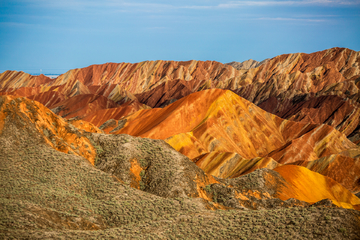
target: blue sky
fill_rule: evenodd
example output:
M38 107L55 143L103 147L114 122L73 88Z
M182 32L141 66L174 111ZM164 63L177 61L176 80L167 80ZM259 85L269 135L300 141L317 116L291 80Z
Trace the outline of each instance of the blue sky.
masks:
M7 70L20 70L30 73L39 73L41 68L43 73L63 73L70 69L108 62L138 62L146 60L215 60L220 62L243 61L251 58L259 61L285 53L304 52L309 53L333 47L345 47L358 51L360 50L360 0L345 1L317 0L286 0L232 1L210 0L176 1L168 0L148 1L142 0L126 1L106 0L100 1L86 0L0 0L0 72Z

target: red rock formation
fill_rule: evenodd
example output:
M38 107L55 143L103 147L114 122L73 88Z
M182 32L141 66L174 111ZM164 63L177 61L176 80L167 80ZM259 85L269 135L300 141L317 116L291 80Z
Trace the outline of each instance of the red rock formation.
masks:
M23 72L11 71L8 70L0 74L0 91L5 91L10 88L13 89L17 89L23 87L36 87L52 82L52 80L48 77L47 77L42 74L38 76L33 76L29 74Z
M83 94L81 95L77 95L71 98L65 100L57 104L52 106L53 111L57 114L63 117L70 118L80 116L84 117L88 115L88 114L92 115L96 111L101 109L112 108L119 106L114 102L110 100L103 96L96 95L90 94Z
M183 62L169 61L149 61L132 64L128 63L110 63L99 65L92 65L86 68L71 70L64 74L59 76L51 85L62 85L72 80L76 79L86 86L102 85L107 84L115 84L135 95L150 90L159 85L167 81L176 79L188 81L195 80L199 81L208 80L214 80L215 85L221 86L215 82L224 83L232 79L240 80L240 72L230 66L214 61L207 61L205 62L192 60L192 61Z
M134 113L139 110L144 109L148 109L150 108L145 105L141 104L137 101L130 101L125 103L118 107L112 108L100 109L96 111L93 111L87 114L85 114L83 120L91 123L99 127L104 123L110 119L118 120L130 114Z
M51 108L57 104L65 100L65 96L59 92L57 91L48 91L40 93L34 95L29 96L26 98L37 101L41 103L45 106L49 108Z
M267 62L270 59L266 59L260 62L250 59L243 62L236 62L234 61L226 64L229 65L233 67L238 70L246 70L259 67L261 65Z
M171 81L165 82L153 89L149 91L139 94L135 95L138 100L143 103L151 107L160 107L165 106L183 97L188 95L193 92L192 89L189 89L187 82L182 80L175 80ZM194 81L190 81L196 83L201 81Z
M7 71L0 75L0 88L1 94L5 93L20 96L31 96L47 91L57 91L68 97L84 94L92 94L101 95L113 101L121 104L137 98L139 102L152 107L162 107L193 92L211 88L221 88L230 89L256 104L260 104L268 111L274 113L284 110L287 106L292 107L286 102L291 102L303 94L315 94L319 96L333 94L343 97L350 97L354 99L359 99L358 92L357 80L360 75L359 64L359 53L348 49L340 48L335 48L308 54L301 53L280 55L269 60L257 67L246 70L237 70L228 65L212 61L189 61L185 62L165 61L150 61L133 64L125 63L110 63L99 65L94 65L80 69L73 69L53 80L42 76L32 76L24 73ZM20 91L20 87L36 87L28 90L24 89ZM44 84L52 87L37 87ZM357 135L357 132L348 134Z

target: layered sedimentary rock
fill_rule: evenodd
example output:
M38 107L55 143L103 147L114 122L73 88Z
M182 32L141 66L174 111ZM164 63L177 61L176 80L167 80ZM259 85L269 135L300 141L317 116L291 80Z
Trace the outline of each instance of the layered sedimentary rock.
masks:
M323 123L332 126L349 137L350 140L357 144L359 143L359 128L360 130L359 122L360 112L359 107L359 103L353 100L345 99L335 95L312 97L304 95L297 98L291 99L280 103L275 98L271 98L259 105L259 106L265 110L273 113L280 117L294 121L307 122L319 124Z
M143 109L150 109L150 107L140 103L136 100L132 101L130 101L126 102L120 106L115 107L111 108L106 107L95 111L91 111L84 115L83 115L82 119L85 121L91 122L92 123L96 126L100 126L102 125L110 119L113 120L119 120L124 117L131 114Z
M275 114L283 118L308 121L318 123L325 123L331 125L351 138L353 142L358 143L359 135L359 127L357 117L359 113L358 105L359 99L359 91L358 80L360 76L359 65L360 61L359 52L355 52L348 49L335 48L309 54L294 54L282 55L269 60L268 62L256 69L250 69L246 75L254 81L250 84L235 90L237 94L251 101L267 111Z
M359 98L358 89L360 72L359 67L359 53L349 49L339 48L333 48L326 50L309 54L300 53L280 55L259 64L253 61L247 61L243 63L245 69L237 70L231 66L212 61L189 61L185 62L167 61L149 61L132 64L128 63L110 63L99 65L94 65L84 68L71 70L55 79L51 79L44 76L32 76L21 72L9 71L0 74L0 88L1 94L10 94L20 96L32 97L50 108L64 100L56 99L49 101L45 95L43 101L39 94L50 91L57 92L66 97L72 97L84 94L93 94L103 96L119 104L137 100L141 103L151 107L163 107L191 93L211 88L218 88L229 89L264 109L281 117L285 110L294 108L298 111L286 116L294 120L299 119L306 109L306 104L300 107L302 101L323 96L336 95L341 99L348 98L358 103ZM359 138L358 125L353 122L349 128L344 133L357 143ZM87 111L79 111L79 117ZM340 127L332 125L341 131ZM329 124L328 120L323 123ZM329 99L328 102L335 101ZM357 112L357 108L352 109Z
M160 61L149 61L132 64L128 63L110 63L99 65L93 65L86 68L72 70L58 77L51 85L62 85L74 79L76 79L87 86L97 85L114 84L118 85L122 88L134 94L142 93L151 89L169 80L186 80L184 81L196 80L200 81L205 80L215 80L218 82L225 82L232 78L240 80L240 72L230 66L214 61L196 61L194 60L185 62L167 61Z
M256 68L265 63L270 59L266 59L260 62L257 61L252 59L250 59L243 62L236 62L234 61L226 64L229 65L233 67L238 70L247 70L252 68Z
M74 101L78 101L77 96L91 94L105 97L119 104L123 104L130 101L138 101L146 105L156 107L168 104L170 102L187 95L201 88L216 87L225 87L224 82L235 77L239 79L240 72L227 65L212 61L203 62L199 61L178 62L172 61L149 61L134 64L124 63L111 63L100 65L93 65L86 68L71 70L55 79L46 78L45 76L33 76L21 72L9 71L0 74L0 88L1 94L7 94L30 97L44 104L50 108L60 107L72 110ZM92 102L84 101L77 102L78 110L65 113L59 113L63 116L69 118L77 116L84 117L84 113L95 110ZM112 108L118 107L117 106L100 105L96 106L96 110ZM179 91L179 86L185 86L185 88L192 90ZM55 93L60 96L49 99ZM162 92L168 92L162 97ZM211 82L215 79L218 83ZM68 100L68 98L73 98L73 100ZM173 82L168 80L177 80ZM162 100L157 99L159 96ZM103 122L95 124L103 124ZM130 113L134 111L127 111ZM152 90L152 92L146 92Z
M50 108L66 100L66 97L61 93L57 91L45 91L47 92L42 92L37 94L31 95L26 97L29 99L34 100L41 103L45 106L49 108Z
M79 116L85 117L86 115L91 114L98 110L102 109L118 107L116 103L103 96L96 95L90 94L82 94L65 100L56 104L51 107L53 112L61 116L70 118L74 117Z
M344 134L325 124L319 125L285 120L264 111L248 101L227 90L213 89L194 93L175 102L162 109L158 108L146 110L141 110L123 119L124 124L120 130L116 130L117 125L108 128L107 132L118 134L123 133L131 135L156 139L164 139L177 150L187 156L206 172L218 177L226 178L239 176L264 167L271 169L284 164L297 164L301 162L310 169L331 176L335 171L323 171L326 165L323 161L323 168L315 168L310 164L304 164L335 154L344 154L348 151L359 151L356 145L349 141ZM354 175L340 174L336 181L348 182L347 186L354 191L358 189L355 179L357 170ZM327 165L333 166L329 160Z
M277 172L286 180L288 186L280 187L278 193L279 199L285 200L290 198L294 198L300 200L308 202L317 202L321 199L330 199L337 205L346 208L354 206L360 210L360 199L353 194L349 191L344 191L344 187L332 179L324 176L318 173L311 171L306 168L292 165L284 166L273 169Z
M273 169L281 165L272 158L270 157L257 157L250 159L243 158L240 154L233 152L218 152L212 151L204 154L192 159L198 166L206 172L212 175L224 178L235 178L245 174L250 173L258 169L266 168L267 169Z
M9 91L23 87L37 87L51 82L52 81L50 78L43 75L35 76L33 76L29 74L23 72L11 71L8 70L0 74L0 91Z
M317 172L325 176L329 177L343 185L345 187L353 192L360 192L360 157L359 147L355 149L351 149L347 151L336 154L332 154L318 159L313 161L298 161L292 164L294 164L305 167L315 172ZM346 176L346 178L343 177Z
M290 238L359 238L358 213L352 209L360 210L360 199L352 193L360 192L360 149L355 143L359 143L359 53L346 49L335 48L311 54L290 54L279 56L261 64L249 61L236 68L216 62L189 61L185 62L151 61L134 64L113 63L72 70L55 79L8 71L0 75L0 95L14 95L0 97L0 166L1 173L0 206L0 236L4 238L110 238L159 237L198 238L201 231L201 238L263 238L263 235L247 230L260 220L268 219L259 225L262 232L271 233L268 238L284 238L283 232ZM219 235L212 233L204 235L205 229L219 224ZM225 228L220 224L238 223L239 228ZM181 225L175 236L167 230ZM302 230L301 234L288 230L295 227ZM232 211L211 211L207 209L220 209ZM286 211L290 213L289 217L281 215ZM256 209L262 211L242 211L238 211ZM310 232L309 225L315 226ZM225 233L223 229L232 229ZM238 96L245 97L253 103Z

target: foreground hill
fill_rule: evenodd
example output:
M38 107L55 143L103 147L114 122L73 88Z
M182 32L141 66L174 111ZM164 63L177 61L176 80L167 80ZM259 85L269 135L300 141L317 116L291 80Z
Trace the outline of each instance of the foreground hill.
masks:
M0 202L0 237L5 238L56 238L108 238L113 237L130 239L135 237L176 238L188 237L201 239L218 238L261 237L280 238L286 235L295 238L315 238L319 236L355 239L359 238L360 234L358 219L360 215L357 211L334 208L333 203L346 207L357 207L360 200L340 185L324 177L325 181L318 181L312 177L307 180L310 185L317 181L316 187L331 183L333 187L321 192L319 200L326 196L333 200L319 202L310 208L308 203L293 199L288 199L298 187L292 173L290 179L284 172L299 171L309 176L309 170L294 165L292 169L259 170L244 176L232 179L215 179L205 173L187 158L173 149L162 140L136 138L126 135L111 135L103 134L95 127L80 121L70 121L83 129L78 129L70 123L52 113L41 104L24 98L7 97L0 97L0 152L1 187ZM90 150L96 149L96 161L92 162L92 155L83 155L82 145ZM74 138L70 146L71 150L59 148L60 143L66 146L69 137ZM47 122L59 124L58 131L52 131L47 123ZM225 210L212 211L208 208ZM246 209L259 209L252 212ZM51 140L56 139L57 146Z

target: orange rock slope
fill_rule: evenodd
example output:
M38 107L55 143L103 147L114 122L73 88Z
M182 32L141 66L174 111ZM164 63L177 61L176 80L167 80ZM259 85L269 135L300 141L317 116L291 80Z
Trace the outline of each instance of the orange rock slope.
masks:
M80 134L79 130L77 129L62 118L56 115L43 105L35 101L30 100L26 98L17 98L9 96L0 96L0 134L2 134L2 130L8 125L15 124L18 126L26 127L28 125L34 126L47 144L59 151L71 154L82 156L89 160L93 165L96 156L96 152L89 139ZM96 127L92 129L96 132ZM88 125L87 129L90 130Z
M318 125L285 120L264 111L230 91L216 89L194 93L173 103L162 109L141 110L125 118L126 122L120 130L112 132L118 134L123 133L131 135L156 139L164 139L177 150L192 159L201 168L212 175L225 178L238 176L252 171L256 169L266 167L272 169L283 164L296 164L300 161L305 163L324 158L322 164L328 166L332 161L327 161L325 157L333 154L344 153L358 147L346 138L346 136L328 125ZM323 171L325 167L316 169L308 164L303 165L327 175L332 175L336 170L331 167L327 171ZM336 180L341 181L353 181L349 179L355 177L342 173ZM356 184L348 184L351 190Z
M278 172L285 179L288 184L284 185L277 193L280 199L285 200L293 198L311 203L317 202L323 199L331 199L334 204L340 207L347 208L354 208L360 211L360 199L334 180L330 178L309 170L303 167L287 165L275 168L274 171Z

